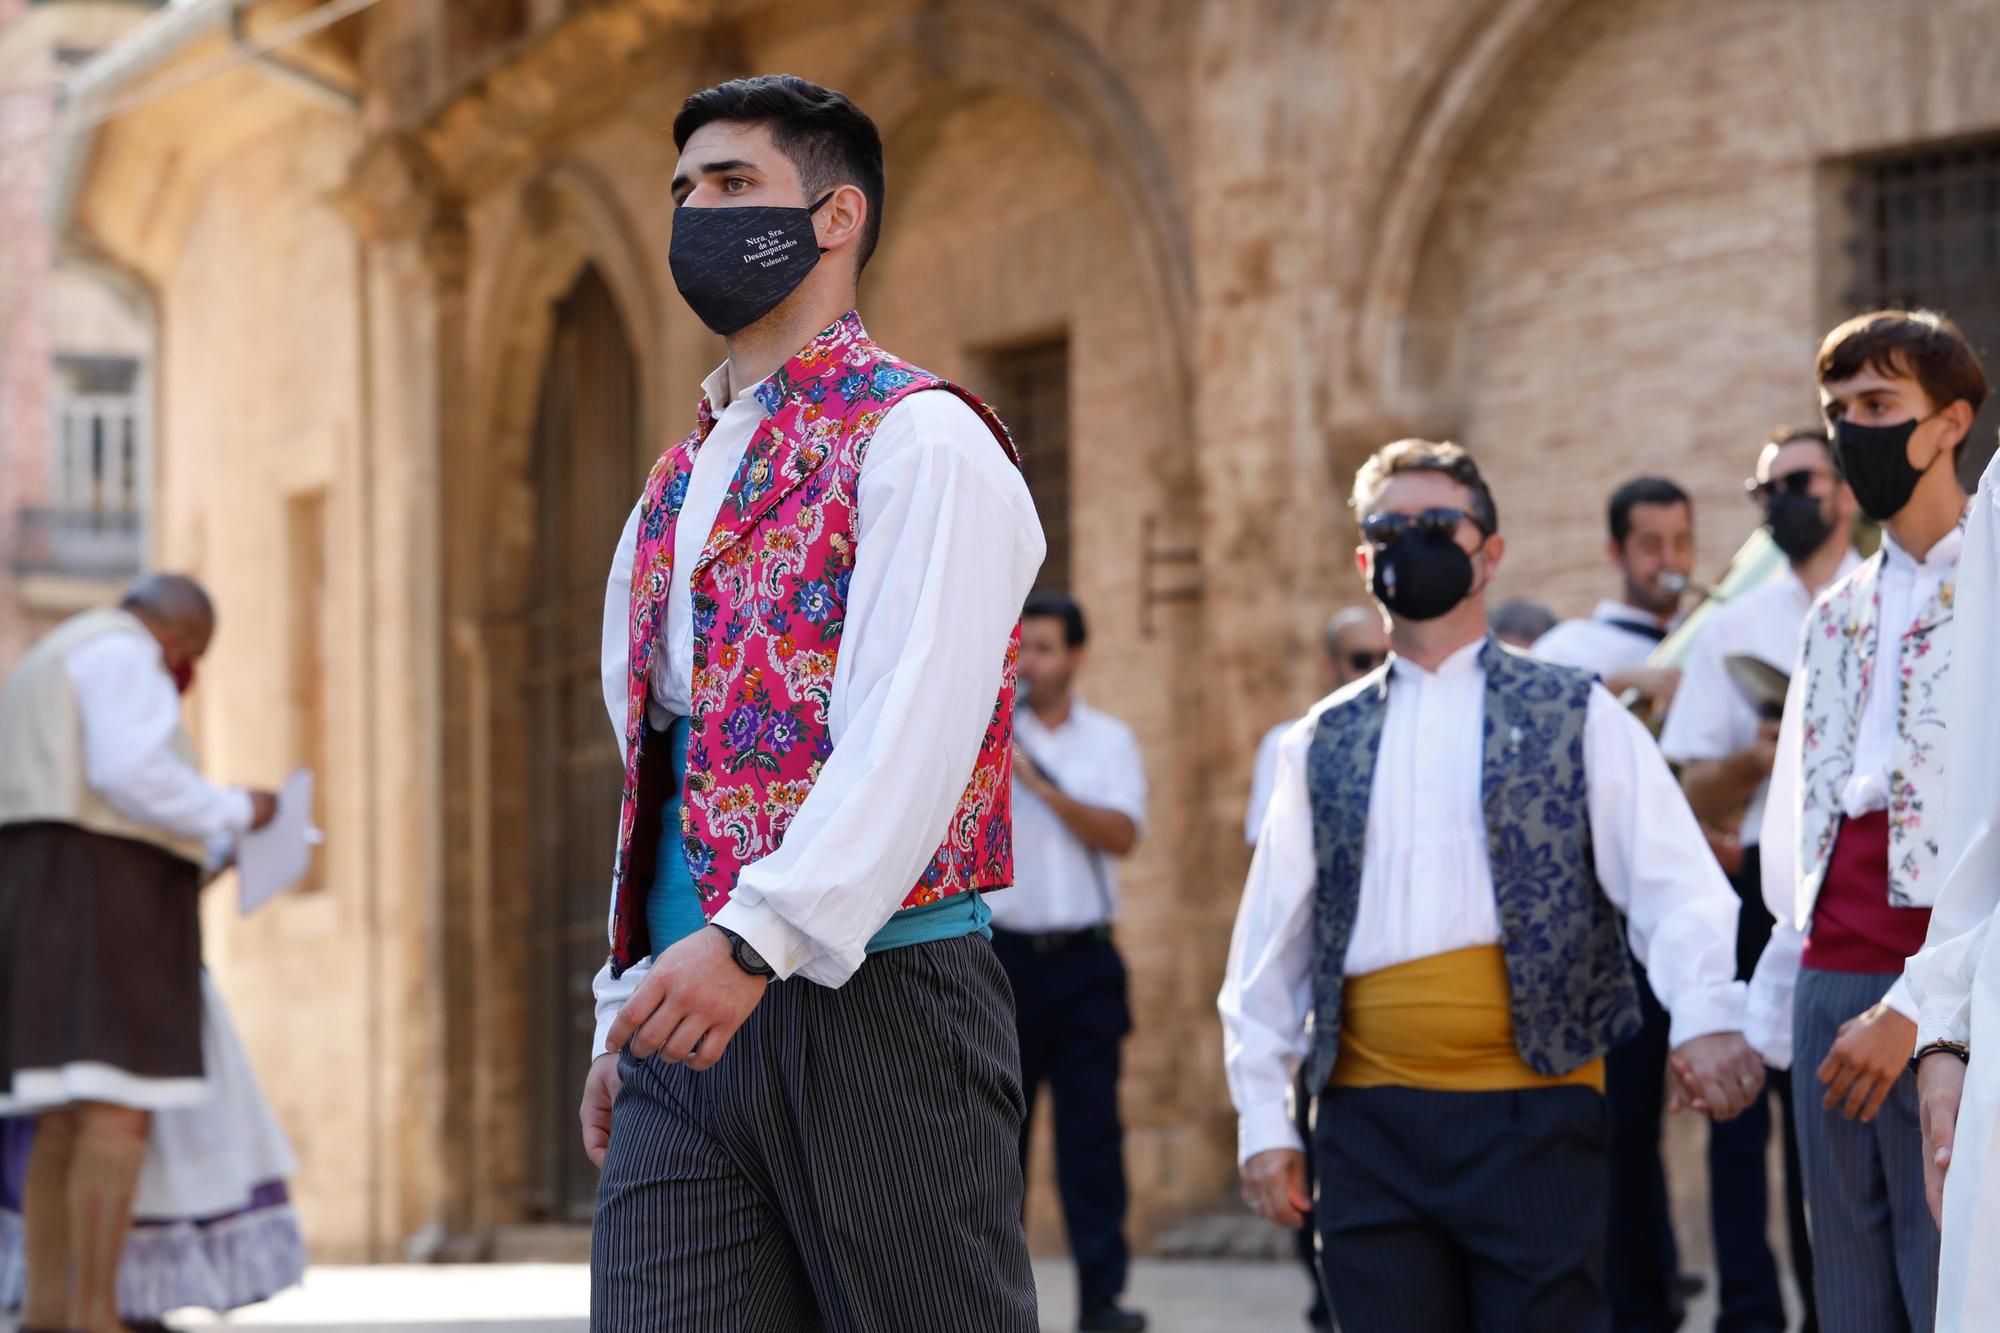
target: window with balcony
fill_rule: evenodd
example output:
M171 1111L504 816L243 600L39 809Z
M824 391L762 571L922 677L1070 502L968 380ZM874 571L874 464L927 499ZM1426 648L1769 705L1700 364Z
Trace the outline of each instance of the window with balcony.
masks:
M51 402L52 457L44 503L21 510L14 564L18 572L57 574L92 579L119 580L132 576L140 568L142 499L146 488L146 431L140 394L140 363L132 358L59 355L56 359Z

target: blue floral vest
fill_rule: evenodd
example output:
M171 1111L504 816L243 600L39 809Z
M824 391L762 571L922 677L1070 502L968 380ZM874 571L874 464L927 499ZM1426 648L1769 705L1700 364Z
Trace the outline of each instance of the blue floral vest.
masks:
M1516 1042L1526 1065L1545 1076L1561 1076L1588 1063L1638 1030L1640 1013L1620 916L1595 880L1587 802L1584 731L1593 675L1526 657L1489 639L1480 656L1486 691L1482 785L1492 878L1510 979ZM1345 958L1358 907L1373 775L1391 682L1386 666L1345 692L1320 714L1306 760L1318 867L1315 901L1312 1042L1307 1069L1308 1088L1322 1088L1333 1068L1341 1019Z

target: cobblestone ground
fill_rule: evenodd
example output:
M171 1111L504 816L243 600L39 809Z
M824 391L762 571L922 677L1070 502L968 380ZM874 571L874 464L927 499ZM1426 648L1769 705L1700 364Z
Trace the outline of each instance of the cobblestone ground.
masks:
M226 1328L246 1333L325 1333L353 1329L380 1333L584 1333L588 1298L587 1271L579 1264L498 1264L461 1266L317 1267L303 1287L224 1321L205 1316L176 1317L178 1328ZM1156 1333L1288 1333L1302 1328L1303 1276L1288 1263L1189 1261L1142 1261L1135 1266L1131 1302L1150 1312ZM1047 1333L1061 1333L1075 1326L1071 1271L1060 1261L1036 1260L1036 1278L1043 1295L1042 1324ZM1687 1330L1708 1329L1713 1312L1704 1305L1691 1312Z

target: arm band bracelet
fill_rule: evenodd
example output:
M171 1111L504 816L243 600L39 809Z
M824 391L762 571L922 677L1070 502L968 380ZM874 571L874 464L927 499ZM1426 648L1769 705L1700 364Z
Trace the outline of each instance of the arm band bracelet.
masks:
M1928 1056L1941 1053L1948 1053L1957 1057L1961 1062L1969 1063L1970 1051L1967 1043L1948 1040L1939 1040L1928 1043L1917 1050L1911 1060L1911 1068L1914 1072Z

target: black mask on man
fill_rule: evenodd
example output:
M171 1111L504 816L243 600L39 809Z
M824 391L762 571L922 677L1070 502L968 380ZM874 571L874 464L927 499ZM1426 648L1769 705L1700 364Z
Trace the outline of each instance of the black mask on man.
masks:
M1833 425L1833 453L1863 512L1878 522L1887 520L1906 506L1925 472L1910 464L1907 446L1916 429L1934 416L1886 426L1865 426L1842 418Z
M817 263L821 254L811 217L832 196L830 191L809 207L769 206L690 208L683 205L675 210L669 260L676 287L694 313L715 333L727 336L760 320L792 293Z
M1470 556L1449 536L1432 536L1413 529L1387 549L1374 552L1372 587L1375 596L1394 616L1413 621L1428 621L1446 614L1463 601L1473 587L1474 572Z
M1821 548L1833 531L1833 523L1826 518L1822 501L1812 495L1783 493L1772 497L1765 508L1766 525L1774 542L1790 561L1795 563L1805 559Z

